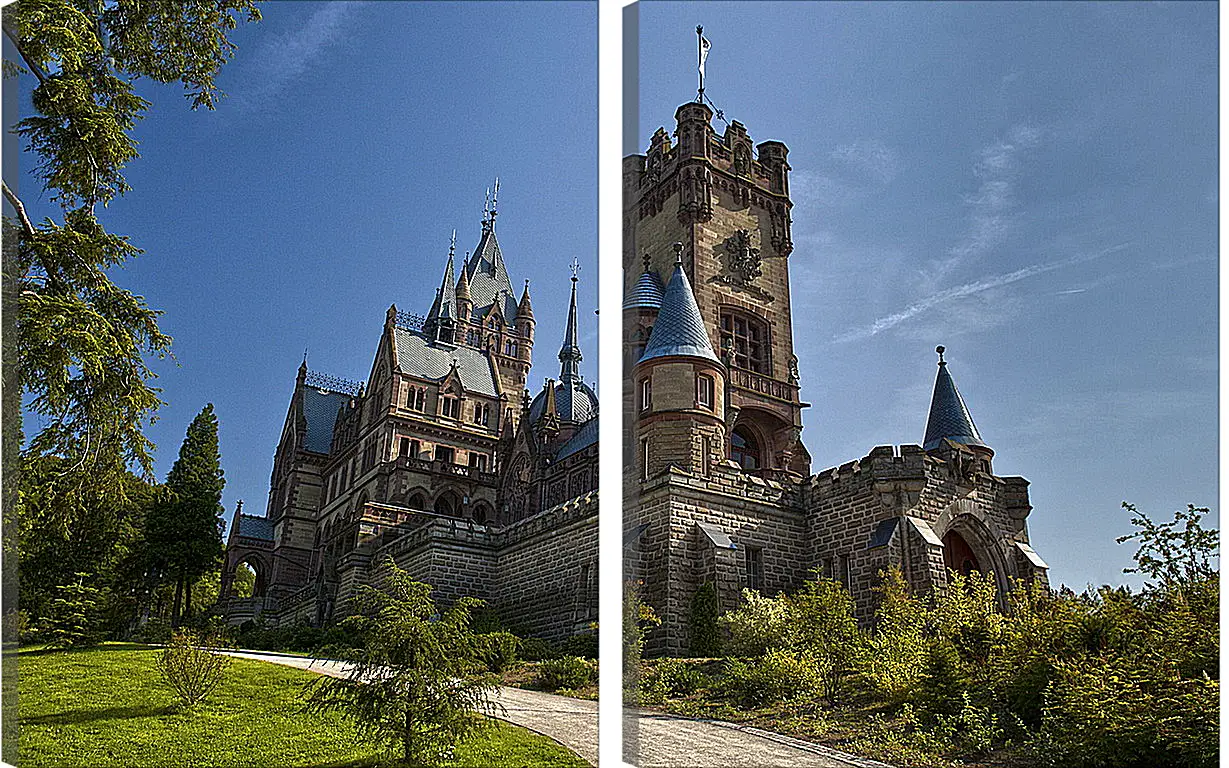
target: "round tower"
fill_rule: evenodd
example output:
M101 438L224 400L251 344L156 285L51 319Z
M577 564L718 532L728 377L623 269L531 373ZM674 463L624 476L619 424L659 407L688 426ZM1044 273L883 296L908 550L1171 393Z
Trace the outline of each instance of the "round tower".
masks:
M633 401L635 428L636 467L640 478L645 481L672 466L694 475L707 475L712 465L724 457L726 370L712 347L681 260L681 244L675 244L676 260L673 274L664 292L656 320L643 353L632 369Z

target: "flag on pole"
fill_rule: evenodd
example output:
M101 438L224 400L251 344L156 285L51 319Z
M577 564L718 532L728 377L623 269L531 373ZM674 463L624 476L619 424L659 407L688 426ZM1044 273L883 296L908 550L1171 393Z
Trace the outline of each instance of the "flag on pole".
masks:
M700 45L699 64L698 69L701 76L705 75L705 63L711 47L711 43L701 33L700 38Z

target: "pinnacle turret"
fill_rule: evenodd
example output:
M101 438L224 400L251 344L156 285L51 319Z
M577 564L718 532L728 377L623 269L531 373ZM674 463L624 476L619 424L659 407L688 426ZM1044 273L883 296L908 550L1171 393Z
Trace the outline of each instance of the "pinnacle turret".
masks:
M674 272L665 290L657 318L640 361L661 357L676 356L697 357L719 363L711 343L693 292L684 270L680 257L676 262Z
M974 423L971 415L947 368L947 364L943 358L945 347L940 346L935 349L939 356L938 369L922 448L929 451L939 447L944 439L968 446L988 448L982 439Z

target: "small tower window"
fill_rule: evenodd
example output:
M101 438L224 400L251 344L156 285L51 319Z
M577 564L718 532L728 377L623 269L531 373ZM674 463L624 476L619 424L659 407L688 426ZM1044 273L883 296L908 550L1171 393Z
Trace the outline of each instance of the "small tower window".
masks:
M746 470L757 470L761 465L761 457L760 446L753 436L745 429L741 427L736 427L731 438L731 458L741 467Z
M697 404L702 408L712 410L714 401L714 380L712 376L702 375L697 378Z
M640 384L640 411L644 412L649 410L651 406L651 380L645 377Z
M650 451L648 438L641 439L641 480L647 480L649 476L649 467Z
M759 373L770 374L768 351L768 335L766 325L760 320L751 316L732 312L722 312L720 319L721 323L721 345L723 350L728 349L731 355L731 365Z

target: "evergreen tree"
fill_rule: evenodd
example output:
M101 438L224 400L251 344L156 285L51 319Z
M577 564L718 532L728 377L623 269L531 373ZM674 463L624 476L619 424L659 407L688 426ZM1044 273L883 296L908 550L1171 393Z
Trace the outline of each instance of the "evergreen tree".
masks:
M225 483L220 461L218 442L218 425L212 404L207 404L189 426L177 459L167 477L164 492L148 514L146 534L154 564L165 579L172 579L176 589L171 621L176 627L184 615L190 612L190 594L193 583L220 562L223 551L222 532L223 526L221 496Z

